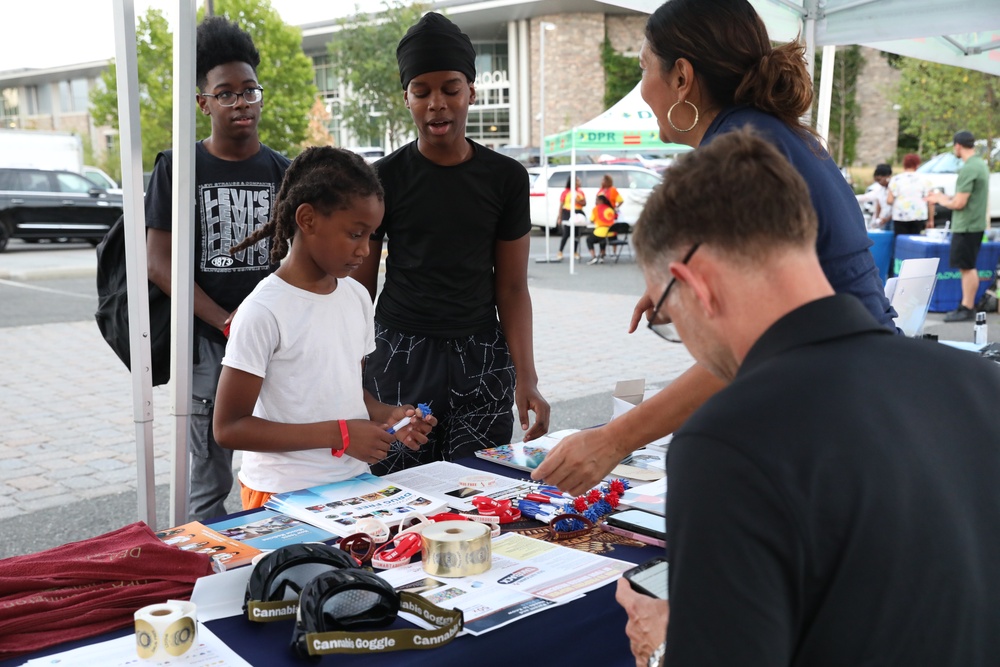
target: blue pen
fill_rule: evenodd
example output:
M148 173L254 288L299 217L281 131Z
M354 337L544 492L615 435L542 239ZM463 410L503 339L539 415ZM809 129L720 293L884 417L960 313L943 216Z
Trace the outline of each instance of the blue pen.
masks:
M391 427L388 431L389 434L395 434L400 429L409 424L412 419L411 417L404 417ZM419 403L417 408L423 418L430 416L431 412L429 407L427 404Z

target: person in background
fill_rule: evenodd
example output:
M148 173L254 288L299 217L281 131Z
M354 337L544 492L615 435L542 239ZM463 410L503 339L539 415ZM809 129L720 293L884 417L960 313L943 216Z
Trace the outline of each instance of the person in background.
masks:
M269 220L274 198L290 160L259 142L258 124L263 108L263 89L255 74L261 58L249 35L234 23L218 16L206 18L197 29L196 98L201 112L211 118L211 134L195 146L195 209L191 218L194 229L194 357L189 440L190 466L188 496L188 520L202 520L226 514L224 502L233 489L232 450L219 447L212 428L216 392L226 343L225 331L237 307L259 282L277 267L271 263L267 239L232 256L229 250ZM171 290L172 178L172 150L158 154L145 196L148 279L169 295Z
M271 239L272 261L281 266L262 281L240 306L234 318L221 374L213 426L220 446L245 451L239 476L243 510L261 507L272 495L345 480L369 471L368 465L383 460L394 440L418 450L435 421L431 415L425 419L408 404L398 407L381 403L362 387L363 357L374 349L373 308L366 289L350 277L369 252L369 235L380 225L384 210L382 189L372 167L354 152L330 147L306 148L288 168L269 223L231 250L235 254L267 237ZM393 435L387 429L406 416L412 421Z
M561 239L557 259L562 261L564 248L568 242L573 231L572 226L582 226L586 219L584 212L586 204L586 198L581 186L580 177L575 178L575 194L570 191L570 177L567 177L566 187L560 195L559 204L559 216L557 220L557 225L561 231ZM580 243L580 234L576 234L575 243ZM574 247L575 259L580 259L579 254Z
M527 284L527 264L530 245L529 182L525 167L465 137L469 107L475 100L475 52L470 39L443 15L430 11L406 32L396 51L405 104L411 112L418 137L374 165L385 190L385 216L370 240L370 252L358 271L358 278L375 300L383 241L388 241L384 283L375 312L375 349L366 360L364 384L376 399L389 404L426 403L440 422L419 452L394 443L387 458L373 467L373 473L382 474L436 460L453 460L481 449L511 443L514 405L527 442L548 431L549 406L539 391L533 353L531 300Z
M805 181L774 146L748 131L732 132L683 157L647 203L632 238L649 293L658 295L649 327L668 341L681 341L696 360L728 384L685 421L670 443L666 508L669 608L659 607L666 666L827 667L851 665L965 667L995 665L1000 649L1000 502L991 490L1000 475L1000 427L995 408L1000 378L992 362L950 347L893 335L852 295L835 293L816 254L817 219ZM629 612L632 647L648 650L659 629L641 617L658 611L633 607L619 584L619 598ZM871 381L870 368L894 380L892 393ZM934 395L934 410L912 409Z
M613 179L610 174L605 174L602 178L601 187L597 194L599 196L603 195L614 209L616 213L620 211L620 207L624 201L623 197L614 185Z
M772 46L763 22L747 0L669 0L650 16L640 54L641 94L657 118L662 141L699 147L749 124L782 152L804 177L820 222L816 243L821 264L836 292L855 295L886 330L896 331L893 319L896 315L885 296L884 288L872 255L864 219L855 196L832 159L809 128L801 124L800 117L812 107L812 85L800 43ZM569 435L554 448L532 475L573 494L583 493L605 477L623 457L642 446L675 431L691 413L726 384L698 363L661 391L610 423ZM630 330L634 332L643 314L649 317L658 296L646 293L635 306Z
M870 217L869 229L883 229L891 219L891 206L887 203L888 184L892 174L891 164L881 163L875 166L872 183L867 187L865 193L856 197Z
M606 194L598 194L596 198L596 204L591 213L591 221L596 227L587 235L586 242L591 258L589 265L603 263L605 259L607 243L607 239L610 235L610 227L614 224L616 217L616 212ZM600 245L600 256L595 256L594 245Z
M968 321L974 319L975 298L979 287L979 278L976 266L984 232L986 228L989 191L989 170L984 160L975 153L975 137L971 132L962 130L956 133L953 139L954 154L964 162L957 176L955 195L949 196L939 192L931 193L928 197L929 205L939 204L953 211L951 223L952 234L950 256L950 265L959 268L961 274L962 292L961 302L956 309L947 313L945 317L946 322Z
M931 190L931 182L916 171L921 161L918 155L910 153L904 156L903 161L904 172L893 176L888 185L887 203L891 208L891 215L893 230L897 236L919 234L926 228L933 228L934 220L934 204L925 200Z

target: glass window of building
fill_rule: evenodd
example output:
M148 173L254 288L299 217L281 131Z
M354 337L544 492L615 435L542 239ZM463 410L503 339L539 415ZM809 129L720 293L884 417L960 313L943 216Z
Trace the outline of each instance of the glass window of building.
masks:
M466 135L478 142L493 148L510 143L510 85L508 71L508 54L506 42L484 42L476 41L474 45L477 53L476 62L476 103L470 108Z
M5 88L0 95L0 121L5 128L15 128L19 126L19 94L17 88Z

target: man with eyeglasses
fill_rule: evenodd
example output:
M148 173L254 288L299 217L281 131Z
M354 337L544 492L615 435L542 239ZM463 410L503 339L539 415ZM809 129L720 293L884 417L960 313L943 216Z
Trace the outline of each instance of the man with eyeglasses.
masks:
M214 403L226 341L224 332L237 307L261 279L277 267L270 264L270 244L268 240L233 255L228 251L259 226L267 222L289 160L260 143L257 126L263 106L263 89L255 74L261 58L249 35L235 24L221 17L209 17L198 26L196 76L199 91L196 97L201 112L211 117L211 135L196 144L194 232L195 239L194 288L194 357L190 443L189 520L202 520L226 513L224 502L233 487L232 450L219 447L211 430ZM170 294L172 150L158 154L145 198L149 280Z
M1000 475L1000 422L994 417L1000 374L993 363L943 345L891 334L854 296L834 293L816 255L817 222L805 182L774 146L746 131L729 133L681 159L647 203L632 236L650 295L661 295L650 328L668 340L683 342L699 364L727 384L676 431L668 457L667 540L669 547L669 603L644 599L620 581L617 597L630 616L627 632L639 660L660 643L668 665L781 665L982 666L995 664L1000 651L1000 505L995 488Z

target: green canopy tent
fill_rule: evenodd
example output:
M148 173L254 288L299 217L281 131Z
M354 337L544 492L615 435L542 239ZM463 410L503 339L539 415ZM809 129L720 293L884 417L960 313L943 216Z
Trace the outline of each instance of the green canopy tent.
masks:
M692 150L689 146L662 142L659 137L659 128L656 117L640 95L639 83L625 97L600 115L582 124L565 131L545 137L543 143L543 168L547 157L570 154L570 183L575 182L574 168L578 152L594 152L625 151L638 153L676 154ZM575 248L575 228L571 226L571 247ZM549 257L548 226L546 228L546 261ZM574 255L570 253L570 274L574 273ZM547 183L547 176L543 175L543 183Z

